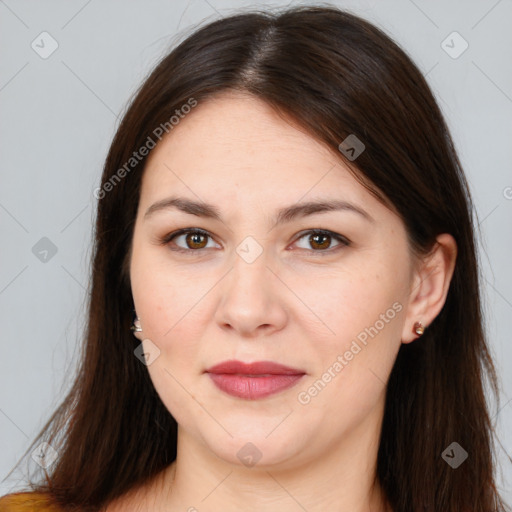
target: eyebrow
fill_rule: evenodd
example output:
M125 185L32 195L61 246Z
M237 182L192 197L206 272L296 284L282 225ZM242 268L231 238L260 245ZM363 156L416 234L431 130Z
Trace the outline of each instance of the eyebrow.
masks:
M293 220L317 213L333 211L346 211L358 214L368 221L375 222L375 220L363 209L349 202L340 200L319 200L309 202L299 203L277 210L277 214L274 219L274 224L277 225L293 221ZM223 222L220 212L216 206L201 201L197 201L182 197L171 197L158 201L149 207L143 216L145 220L157 212L164 211L171 209L176 209L185 213L205 218L209 218Z

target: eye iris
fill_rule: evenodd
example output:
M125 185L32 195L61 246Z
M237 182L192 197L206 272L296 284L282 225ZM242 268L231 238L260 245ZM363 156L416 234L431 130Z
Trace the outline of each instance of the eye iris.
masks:
M317 244L318 245L318 241L317 243L318 238L322 238L328 242L324 243L326 242L319 244L320 245L322 246L318 248L325 248L329 246L329 242L330 236L326 234L314 234L310 236L310 240L314 241L313 242L313 245Z
M197 232L193 232L186 235L186 241L187 245L191 248L202 248L206 245L205 243L199 247L197 247L197 245L190 246L189 242L192 241L192 244L199 244L200 246L201 242L200 239L202 238L204 243L206 241L206 237L202 234Z

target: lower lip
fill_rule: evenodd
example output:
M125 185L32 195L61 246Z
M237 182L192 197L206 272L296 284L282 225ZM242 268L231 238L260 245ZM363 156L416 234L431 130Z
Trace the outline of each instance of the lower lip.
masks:
M217 387L229 395L245 399L254 400L263 398L285 390L293 386L302 378L304 374L286 375L250 376L235 374L218 374L208 373L209 376Z

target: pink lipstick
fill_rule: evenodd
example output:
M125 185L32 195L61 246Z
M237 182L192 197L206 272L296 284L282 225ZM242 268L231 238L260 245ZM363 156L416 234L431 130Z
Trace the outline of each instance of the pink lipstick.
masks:
M289 388L294 385L305 375L304 371L269 361L262 361L251 363L245 363L234 360L229 360L216 365L206 370L206 372L218 388L228 394L239 398L253 400L264 398Z

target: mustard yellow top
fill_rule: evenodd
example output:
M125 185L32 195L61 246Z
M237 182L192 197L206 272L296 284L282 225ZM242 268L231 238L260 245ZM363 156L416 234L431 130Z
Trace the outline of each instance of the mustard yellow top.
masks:
M49 496L43 493L29 492L20 492L6 495L0 498L0 512L62 512L62 508L52 504Z

